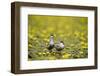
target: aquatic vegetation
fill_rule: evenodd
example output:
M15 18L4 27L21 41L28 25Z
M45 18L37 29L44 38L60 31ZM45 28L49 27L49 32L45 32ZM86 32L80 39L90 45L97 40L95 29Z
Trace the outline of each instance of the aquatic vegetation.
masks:
M34 15L28 15L28 60L48 60L65 59L72 59L83 58L87 58L88 56L88 18L86 17L82 17L66 16L50 16ZM56 43L60 40L64 42L65 47L64 48L61 52L56 51L56 50L54 47L52 52L49 52L48 48L47 50L48 43L49 45L50 35L53 34L54 36L54 43Z

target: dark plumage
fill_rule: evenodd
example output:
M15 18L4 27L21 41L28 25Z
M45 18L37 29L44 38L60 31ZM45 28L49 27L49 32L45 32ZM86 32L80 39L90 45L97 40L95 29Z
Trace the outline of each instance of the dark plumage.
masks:
M54 45L49 45L48 50L52 50L54 47Z

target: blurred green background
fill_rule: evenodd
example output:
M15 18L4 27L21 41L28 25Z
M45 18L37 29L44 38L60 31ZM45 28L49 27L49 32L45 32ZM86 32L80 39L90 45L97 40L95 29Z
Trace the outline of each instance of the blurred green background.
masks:
M83 17L67 16L55 16L39 15L28 15L28 60L48 60L65 59L72 59L83 58L87 58L88 56L88 37L87 39L88 35L88 19L87 17ZM59 54L58 52L54 50L53 52L49 52L49 49L48 51L47 47L49 43L50 35L53 34L54 36L54 42L56 43L60 40L62 40L64 43L65 47Z

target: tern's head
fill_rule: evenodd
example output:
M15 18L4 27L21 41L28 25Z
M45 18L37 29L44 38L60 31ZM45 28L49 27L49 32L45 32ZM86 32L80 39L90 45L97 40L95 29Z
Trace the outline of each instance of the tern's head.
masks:
M50 37L54 37L53 33L52 35L51 33Z
M62 41L59 42L64 44L64 42Z

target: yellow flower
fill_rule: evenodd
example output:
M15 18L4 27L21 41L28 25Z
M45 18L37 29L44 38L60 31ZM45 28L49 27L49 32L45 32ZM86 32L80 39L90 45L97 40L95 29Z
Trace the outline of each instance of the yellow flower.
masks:
M82 31L81 36L84 36L84 32L83 33Z
M83 45L82 48L87 48L87 46Z
M85 42L81 42L81 45L85 44L83 43Z
M70 55L71 57L71 54L65 54L61 57L65 58L69 58Z
M40 52L37 54L42 55L42 53Z
M83 51L80 51L80 54L83 54Z
M48 54L49 54L49 52L45 52Z
M38 38L34 37L33 40L36 40Z
M86 40L86 38L82 36L81 37L80 36L81 40Z
M30 49L32 46L30 43L29 45Z
M43 56L44 55L47 53L43 52Z
M33 35L29 34L29 36L28 34L29 38L33 38Z
M77 30L74 34L77 36L79 36L79 32Z

